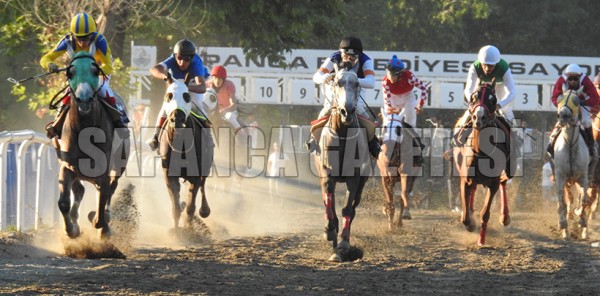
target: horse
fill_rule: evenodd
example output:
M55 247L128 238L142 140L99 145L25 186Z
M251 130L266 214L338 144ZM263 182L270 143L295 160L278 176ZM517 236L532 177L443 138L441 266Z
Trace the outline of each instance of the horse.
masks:
M355 216L355 211L361 200L362 191L372 171L366 130L359 125L359 118L355 112L359 97L359 84L356 72L345 69L338 69L336 73L333 85L333 93L331 113L317 138L322 152L315 156L315 162L321 185L323 201L327 220L324 236L327 240L332 242L333 253L329 259L331 261L340 261L345 260L351 255L350 236L350 228ZM345 206L341 209L342 221L342 230L340 234L341 241L338 245L339 222L336 212L335 188L338 182L344 182L347 187Z
M598 196L600 184L600 165L596 164L593 171L593 175L589 182L589 188L588 193L590 200L591 206L588 217L588 221L593 219L598 207L599 198ZM592 128L594 141L597 149L600 147L600 110L593 108L590 112L592 119Z
M514 174L516 169L515 155L510 153L510 132L507 124L496 116L497 99L494 91L495 80L490 83L484 83L480 85L475 93L470 97L469 104L470 123L455 136L454 142L456 146L453 150L454 161L460 177L461 199L462 208L461 221L466 227L469 232L474 231L476 226L473 220L473 207L477 186L482 185L488 189L483 207L480 213L481 219L481 227L478 242L478 246L484 246L493 197L500 189L501 195L501 208L500 223L506 227L510 222L507 194L505 184Z
M568 234L567 203L565 199L565 190L568 190L568 186L577 185L579 194L579 208L575 210L575 214L580 217L578 223L581 230L581 239L587 239L587 228L586 209L590 203L588 192L589 181L588 178L588 166L591 160L588 151L587 145L580 131L578 116L580 104L576 90L568 90L563 93L561 100L559 100L557 113L558 119L557 128L560 128L560 132L556 139L554 146L554 173L556 185L558 202L559 226L562 238L567 240Z
M199 214L201 218L206 218L211 214L205 191L205 184L213 163L214 145L209 128L205 128L197 117L202 115L200 107L195 106L189 93L188 86L183 82L174 79L169 75L167 79L168 86L165 95L167 119L159 134L159 150L164 178L172 204L172 212L174 229L178 230L181 214L185 211L187 218L184 222L184 227L190 228L195 217L196 205L196 198L199 191L201 195L201 203ZM180 202L180 178L189 183L186 202Z
M56 137L53 142L60 159L59 180L59 190L60 194L58 205L64 220L66 233L71 238L77 238L81 232L78 222L79 214L79 207L85 191L81 181L91 182L97 188L97 207L95 212L91 212L88 216L94 227L99 230L99 236L104 239L110 237L111 233L109 225L110 219L110 205L111 199L118 185L118 181L125 170L129 155L129 136L125 137L114 131L113 121L115 109L109 106L98 94L100 87L100 69L92 55L86 52L79 52L74 55L66 71L71 98L62 131L62 137L60 142ZM116 97L119 105L125 107L120 97ZM75 198L71 201L71 190Z
M389 230L394 230L401 227L403 219L409 220L412 218L409 209L409 205L408 198L412 191L416 179L420 171L420 163L415 162L415 156L419 156L421 149L414 143L414 139L411 134L401 132L406 128L412 128L409 126L403 126L404 123L397 119L395 115L384 127L382 139L382 151L379 156L377 163L380 171L385 199L384 212L388 218L388 226ZM394 185L400 181L401 189L401 198L399 202L399 213L395 219Z

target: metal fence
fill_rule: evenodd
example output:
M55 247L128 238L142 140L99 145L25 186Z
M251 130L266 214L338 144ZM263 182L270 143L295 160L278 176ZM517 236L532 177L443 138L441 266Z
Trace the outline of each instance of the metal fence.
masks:
M43 225L52 225L58 221L59 215L57 204L58 198L58 187L57 183L58 169L58 162L54 148L50 145L50 141L43 135L30 130L22 130L20 131L8 131L0 132L0 230L6 230L11 227L15 227L18 231L25 231L38 228Z

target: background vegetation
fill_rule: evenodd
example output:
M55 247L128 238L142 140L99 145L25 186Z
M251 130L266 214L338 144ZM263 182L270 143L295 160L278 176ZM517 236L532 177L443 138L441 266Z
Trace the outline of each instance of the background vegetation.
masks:
M549 0L545 1L425 0L375 0L369 1L347 0L292 1L282 0L200 0L130 0L58 0L52 1L30 0L0 0L0 92L0 130L14 130L31 128L39 130L52 117L43 110L61 83L63 78L53 77L28 82L19 88L6 81L6 77L25 78L41 73L39 58L54 46L59 39L66 34L71 16L82 11L90 12L98 23L99 29L108 39L119 68L111 84L120 94L128 94L130 43L158 45L158 58L168 56L175 42L184 37L191 38L199 46L243 47L248 54L265 55L275 60L282 52L294 49L335 49L342 36L353 35L361 38L366 50L445 52L476 52L482 45L496 44L503 53L537 55L596 56L600 30L595 30L596 16L600 15L600 7L593 2L584 0L565 1ZM283 123L304 124L318 112L314 107L263 106L253 109L263 126ZM455 113L431 110L429 115L438 115L453 120ZM530 113L528 123L539 123L544 114ZM163 89L155 91L160 98Z

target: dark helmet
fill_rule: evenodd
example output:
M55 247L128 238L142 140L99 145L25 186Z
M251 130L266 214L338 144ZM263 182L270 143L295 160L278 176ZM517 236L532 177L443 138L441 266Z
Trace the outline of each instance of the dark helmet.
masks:
M360 39L355 37L345 37L340 43L339 48L342 53L355 55L363 52L363 48L362 43Z
M187 39L182 39L175 44L174 49L174 54L176 55L178 54L183 56L188 55L188 56L193 55L196 53L196 48L193 42Z

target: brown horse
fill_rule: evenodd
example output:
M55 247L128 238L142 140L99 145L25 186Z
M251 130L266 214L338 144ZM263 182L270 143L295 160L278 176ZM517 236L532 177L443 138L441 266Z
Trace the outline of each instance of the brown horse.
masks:
M484 205L481 211L481 229L478 243L479 247L485 245L487 226L490 216L490 209L494 195L501 189L501 210L500 223L506 227L510 222L505 184L514 174L516 167L514 160L515 156L510 154L510 132L507 125L496 116L497 99L495 93L493 84L483 83L469 100L470 124L459 132L455 139L454 160L459 173L460 179L462 208L461 221L466 227L468 231L475 231L475 225L473 219L473 206L477 185L482 185L488 189Z
M79 207L85 191L81 181L87 181L93 184L97 190L97 209L89 215L95 228L99 229L100 237L105 238L110 237L110 206L111 198L118 185L118 180L125 170L129 154L129 137L123 138L113 130L113 116L109 113L107 105L97 94L100 85L99 68L92 55L86 52L80 52L75 55L67 69L71 98L62 132L61 142L55 138L54 143L61 160L61 166L59 172L59 185L60 197L58 203L60 211L63 216L67 235L71 238L77 238L80 234L80 228L78 224L79 212ZM71 190L75 199L71 200Z
M591 206L588 219L591 220L593 217L597 209L599 200L598 196L599 192L600 182L600 165L596 162L593 172L589 179L589 197ZM596 144L596 151L600 151L600 113L598 109L593 108L589 111L592 117L592 125L593 137Z
M327 222L325 229L325 237L328 241L332 241L333 253L329 260L334 261L347 260L352 252L350 244L350 228L355 216L355 210L360 202L363 189L372 171L366 131L359 126L359 119L356 113L356 108L359 97L359 86L358 77L354 71L338 70L333 84L334 94L331 115L322 130L319 143L322 152L314 159L321 182L322 194ZM344 182L347 187L347 200L341 212L342 221L341 241L338 245L339 221L336 212L335 188L338 182Z
M165 98L165 110L168 116L159 136L160 147L159 152L161 156L164 176L172 204L172 213L175 230L179 228L179 220L184 209L188 217L183 226L190 227L194 218L196 207L196 197L199 191L201 195L201 206L199 212L200 217L205 218L211 215L205 192L205 183L213 164L214 145L209 128L204 128L197 117L201 114L192 104L187 85L182 82L168 78L168 86ZM186 202L180 204L180 179L186 180L189 184Z
M420 155L421 150L415 142L411 134L402 130L413 127L403 125L403 123L398 120L394 118L384 125L382 151L379 156L377 163L380 171L385 199L384 211L388 219L388 226L389 230L394 230L401 227L403 219L409 220L412 218L409 209L409 204L408 197L412 191L416 178L421 173L420 163L415 162L415 156ZM396 219L395 211L394 187L397 182L400 182L401 188L401 199L399 202L399 212Z

